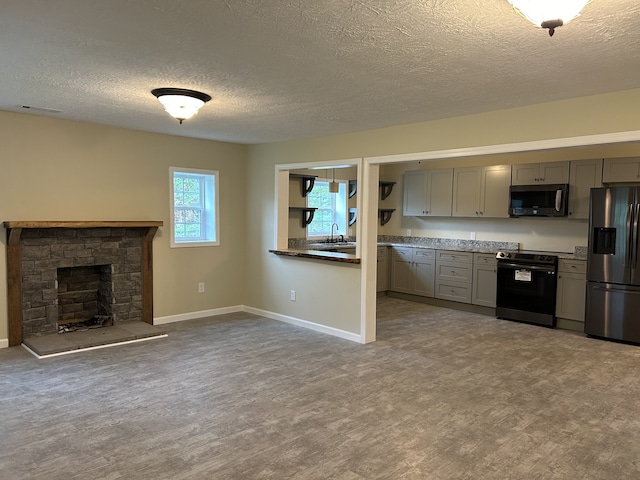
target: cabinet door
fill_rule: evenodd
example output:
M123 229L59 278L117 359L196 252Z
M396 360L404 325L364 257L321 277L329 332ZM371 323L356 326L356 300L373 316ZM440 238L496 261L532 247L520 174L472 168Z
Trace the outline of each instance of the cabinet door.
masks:
M390 279L389 290L404 293L411 293L413 286L412 255L412 248L393 248L391 254Z
M474 265L473 278L472 303L478 305L489 307L496 307L497 277L497 271L495 265Z
M585 275L580 274L560 272L558 276L556 312L557 317L584 322L585 312L586 279Z
M470 167L468 168L458 168L454 169L453 187L453 193L452 216L469 217L480 216L481 179L482 171L482 167Z
M629 158L604 159L603 166L603 174L602 183L628 182L636 182L640 181L640 157L633 157Z
M512 171L511 185L530 185L538 183L539 175L539 163L533 164L522 164L512 165Z
M591 160L571 161L570 166L569 195L569 208L568 217L571 219L589 219L589 205L590 189L602 186L602 170L603 164L602 159Z
M453 171L453 169L439 169L437 170L429 170L427 198L427 215L432 216L451 216L452 210Z
M385 291L389 289L389 268L388 251L388 247L377 247L377 280L376 284L377 286L376 291L381 292Z
M403 179L403 216L421 216L427 214L427 180L429 175L426 170L418 170L405 172Z
M511 182L511 166L507 165L498 165L496 166L484 167L481 174L480 197L480 216L494 218L508 218L509 193L509 189Z
M414 262L414 278L413 293L420 296L433 297L434 295L435 281L435 259L429 259L418 262Z
M569 161L564 161L562 162L557 162L541 163L540 166L538 183L547 184L565 184L569 183Z

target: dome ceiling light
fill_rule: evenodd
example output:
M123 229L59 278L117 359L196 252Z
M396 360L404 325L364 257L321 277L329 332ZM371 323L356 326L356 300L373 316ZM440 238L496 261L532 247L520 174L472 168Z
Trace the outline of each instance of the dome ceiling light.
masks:
M179 120L180 124L185 120L194 116L205 103L211 100L211 96L204 93L192 90L177 88L158 88L150 91L160 102L164 107L165 111L175 118Z
M556 28L568 23L579 15L581 11L590 0L508 0L515 10L534 24L539 27L549 29L549 35L553 36Z

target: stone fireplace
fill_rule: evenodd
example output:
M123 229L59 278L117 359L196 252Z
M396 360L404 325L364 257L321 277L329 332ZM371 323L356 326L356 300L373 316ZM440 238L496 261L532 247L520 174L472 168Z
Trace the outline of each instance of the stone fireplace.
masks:
M9 346L19 345L24 338L58 332L60 325L107 317L114 323L139 322L153 323L152 274L152 239L162 222L3 222L7 232L7 253L9 320Z

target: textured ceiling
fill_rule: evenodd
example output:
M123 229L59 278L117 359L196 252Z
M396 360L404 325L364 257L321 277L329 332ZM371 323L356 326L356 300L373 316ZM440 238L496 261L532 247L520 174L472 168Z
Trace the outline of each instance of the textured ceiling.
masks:
M593 0L573 22L557 30L553 39L514 12L506 0L55 0L1 0L0 11L0 109L113 125L140 130L242 143L271 142L351 132L640 87L640 5L638 0ZM214 97L197 116L180 125L165 112L150 91L158 87L180 87L203 91ZM62 110L58 113L22 109L22 105Z

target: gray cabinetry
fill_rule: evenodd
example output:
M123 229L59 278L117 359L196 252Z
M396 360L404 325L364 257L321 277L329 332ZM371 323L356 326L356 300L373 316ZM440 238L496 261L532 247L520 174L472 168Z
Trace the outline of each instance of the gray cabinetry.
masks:
M494 254L474 253L473 268L473 279L472 304L490 307L496 307L497 273L497 262Z
M569 173L570 165L568 161L560 162L535 163L525 164L520 164L512 165L512 175L511 184L514 185L553 184L564 184L569 183Z
M403 180L403 216L451 216L453 177L453 169L434 169L432 170L418 170L405 172Z
M466 303L471 303L472 295L473 265L473 254L469 252L463 252L436 250L436 268L435 297L442 299Z
M508 212L509 190L511 179L511 167L507 165L499 165L495 166L458 168L454 170L452 216L471 217L484 217L505 218L509 217Z
M434 292L435 251L431 249L427 249L406 247L392 247L391 252L390 279L389 290L402 293L432 297Z
M605 158L603 162L603 183L631 183L640 182L640 157L627 157L625 158Z
M560 318L584 322L585 312L586 278L586 261L582 260L573 260L559 259L556 307L556 316Z
M377 249L377 271L376 292L383 292L389 290L389 247L379 246Z
M602 187L602 179L603 163L602 159L571 161L570 166L569 195L569 206L568 217L571 219L589 219L589 206L590 188Z

